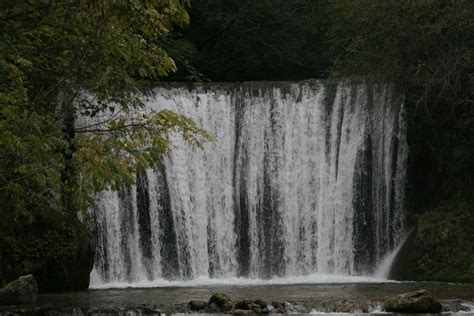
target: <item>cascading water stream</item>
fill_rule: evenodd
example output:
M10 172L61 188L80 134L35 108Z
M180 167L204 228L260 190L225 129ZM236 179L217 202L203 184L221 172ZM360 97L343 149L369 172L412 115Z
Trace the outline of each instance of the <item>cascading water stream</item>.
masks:
M137 283L148 280L190 280L198 278L273 278L314 274L335 275L370 275L381 260L398 245L404 233L405 176L407 153L405 115L401 99L388 84L345 82L334 85L319 81L307 81L298 83L257 83L196 85L192 88L173 85L156 88L144 98L146 106L158 110L167 108L187 116L214 135L216 143L208 143L203 151L195 150L176 135L170 135L174 146L160 168L137 176L137 184L117 192L102 192L92 222L96 251L95 263L91 278L92 286L116 283Z

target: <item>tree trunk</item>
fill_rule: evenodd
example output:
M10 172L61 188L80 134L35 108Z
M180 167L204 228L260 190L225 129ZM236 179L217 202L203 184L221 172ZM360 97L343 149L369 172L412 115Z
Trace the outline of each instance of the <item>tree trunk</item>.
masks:
M63 152L64 166L61 175L61 181L63 185L62 198L63 210L76 215L77 210L74 197L77 187L77 171L75 167L73 157L76 150L75 143L75 109L72 100L68 100L62 104L62 108L64 117L63 126L63 132L67 145Z

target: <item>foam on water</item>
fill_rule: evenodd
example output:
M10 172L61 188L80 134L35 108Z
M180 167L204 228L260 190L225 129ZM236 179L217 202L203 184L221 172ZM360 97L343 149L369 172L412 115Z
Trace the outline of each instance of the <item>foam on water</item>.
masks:
M145 280L133 283L121 282L115 282L91 285L91 289L124 288L149 288L172 287L190 287L223 286L250 286L273 285L318 284L332 284L361 283L391 283L398 282L384 279L379 279L374 277L334 275L330 274L326 275L322 274L310 274L312 275L288 277L276 277L268 280L260 279L238 278L239 277L229 278L224 278L214 279L206 277L200 277L186 281L173 281L160 279L152 280Z

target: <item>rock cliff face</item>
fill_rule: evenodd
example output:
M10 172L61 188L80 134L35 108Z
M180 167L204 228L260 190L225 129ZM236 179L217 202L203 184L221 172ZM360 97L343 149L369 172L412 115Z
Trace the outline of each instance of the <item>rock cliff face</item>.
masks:
M37 281L40 292L51 291L61 291L85 289L89 286L89 276L92 268L94 255L91 245L89 231L83 224L68 214L60 213L36 219L33 224L14 225L10 231L0 231L0 287L22 275L33 274Z

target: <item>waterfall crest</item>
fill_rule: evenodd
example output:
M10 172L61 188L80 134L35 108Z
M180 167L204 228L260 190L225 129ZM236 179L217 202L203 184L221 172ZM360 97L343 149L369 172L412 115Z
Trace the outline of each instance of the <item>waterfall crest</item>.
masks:
M91 278L92 285L120 282L131 283L147 280L189 280L201 277L218 278L268 278L306 275L315 273L341 275L370 275L381 260L401 242L405 227L405 186L407 151L405 114L402 101L389 84L347 81L334 84L314 80L295 83L255 83L157 87L143 98L146 106L157 110L169 109L187 116L214 135L216 143L207 143L203 151L195 150L176 135L171 135L173 148L160 167L137 176L136 185L125 188L120 192L107 191L100 194L92 222L96 256Z

